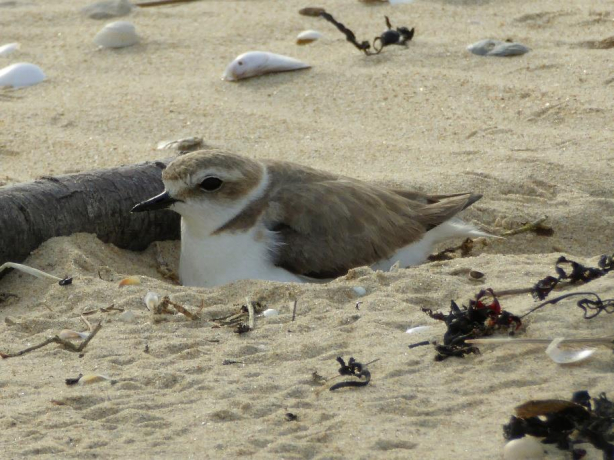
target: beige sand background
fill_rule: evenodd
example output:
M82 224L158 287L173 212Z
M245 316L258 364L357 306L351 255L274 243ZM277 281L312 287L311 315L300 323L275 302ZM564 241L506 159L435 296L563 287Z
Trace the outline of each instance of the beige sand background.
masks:
M0 44L21 41L21 51L0 59L0 68L15 62L31 62L43 68L49 80L32 88L0 91L0 186L51 175L133 163L167 156L154 148L159 140L199 135L209 142L252 157L284 159L369 180L386 181L434 193L479 192L485 197L463 215L493 230L548 215L556 234L549 238L527 234L493 242L470 257L384 274L362 269L326 285L298 285L247 281L212 290L172 286L156 272L156 250L135 254L102 244L89 234L51 240L32 254L27 263L60 276L72 273L76 282L67 288L13 272L0 281L0 292L17 295L0 304L1 351L16 351L67 328L84 330L79 313L113 304L135 312L134 322L120 322L118 312L90 315L89 321L105 323L82 358L55 345L0 363L0 450L3 458L346 458L501 459L502 429L516 405L533 398L567 398L578 389L614 394L612 353L602 348L587 362L565 367L551 362L540 347L482 348L482 355L436 363L432 347L406 348L411 342L440 339L445 328L419 312L421 307L448 309L450 300L466 301L484 286L499 289L526 287L550 273L560 253L594 265L601 253L612 253L614 237L613 50L590 50L579 44L612 36L614 1L420 1L410 4L369 6L354 0L294 1L204 1L182 6L136 10L129 17L144 41L123 51L97 50L91 39L105 23L80 16L83 0L16 0L15 6L0 8ZM521 335L528 337L611 335L614 318L604 315L586 322L572 300L531 315ZM392 47L369 59L353 48L331 24L296 13L304 6L323 6L364 40L382 33L386 14L394 24L417 28L409 48ZM224 68L237 55L253 49L290 55L313 65L311 70L230 83L219 80ZM371 362L372 383L364 389L317 393L312 371L329 378L337 374L336 356ZM239 336L227 328L213 328L210 319L236 311L247 296L282 312L276 319L258 318L255 331ZM155 324L141 299L149 291L170 295L193 311L204 301L202 320L191 322L182 317ZM513 39L534 49L528 55L506 59L477 57L464 47L483 38ZM66 387L64 378L102 372L119 383ZM502 300L504 308L520 315L534 304L527 294ZM324 33L324 39L303 48L293 44L299 31L314 28ZM606 297L614 296L610 276L587 287ZM118 288L120 278L140 274L142 285ZM487 274L481 285L466 278L470 268ZM418 335L404 334L408 326L433 326ZM368 294L358 299L352 287L363 286ZM297 302L297 319L292 323L290 303ZM164 243L164 253L172 254L177 244ZM548 459L567 458L551 448ZM298 415L298 421L285 421L286 411ZM221 365L227 358L244 364ZM593 449L588 458L601 458Z

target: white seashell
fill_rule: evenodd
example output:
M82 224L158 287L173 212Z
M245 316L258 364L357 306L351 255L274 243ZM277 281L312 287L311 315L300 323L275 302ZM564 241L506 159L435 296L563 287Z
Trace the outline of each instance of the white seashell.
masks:
M468 46L467 50L474 54L484 56L494 56L501 57L522 55L530 51L530 48L518 43L512 43L489 39L485 39Z
M20 43L11 43L0 46L0 57L7 56L20 48Z
M507 460L540 460L545 458L544 447L535 438L528 436L522 438L509 441L505 446L503 451L504 459Z
M358 286L353 288L353 291L360 297L364 296L367 292L365 288L361 286Z
M63 330L58 334L61 339L66 340L81 339L85 340L89 337L89 333L73 331L74 330L65 330L67 329Z
M153 292L149 292L144 296L144 301L147 307L150 311L152 311L159 305L160 301L159 295L157 293Z
M265 317L274 317L279 315L279 311L274 309L267 309L261 314Z
M130 310L127 310L123 312L118 316L118 320L129 323L135 321L136 317L134 312Z
M94 38L94 43L104 48L121 48L131 46L139 42L139 38L135 31L135 27L132 23L125 21L117 21L106 25Z
M137 276L130 276L121 280L119 284L119 287L134 285L140 285L141 281L139 277Z
M412 334L422 332L431 329L431 326L418 326L416 327L410 328L406 330L407 335L408 334Z
M222 77L223 80L232 81L258 76L269 73L289 71L310 68L311 66L293 58L268 52L256 51L252 51L240 55L228 65Z
M107 19L115 17L125 16L131 12L133 5L127 0L108 0L104 1L100 1L82 8L81 11L84 15L92 19Z
M567 364L581 361L586 359L592 355L596 350L593 348L588 348L581 350L563 350L559 348L559 344L565 339L560 337L552 340L552 341L546 350L546 354L555 362L559 364Z
M311 43L321 38L323 36L320 32L313 30L306 30L298 34L296 41L297 45L303 45Z
M79 380L78 383L81 386L88 385L92 384L106 381L110 381L111 385L115 383L116 382L109 377L104 375L94 374L83 375Z
M0 70L0 87L7 86L16 88L30 86L37 84L43 81L46 77L42 70L36 65L28 63L16 63L18 64L13 64Z

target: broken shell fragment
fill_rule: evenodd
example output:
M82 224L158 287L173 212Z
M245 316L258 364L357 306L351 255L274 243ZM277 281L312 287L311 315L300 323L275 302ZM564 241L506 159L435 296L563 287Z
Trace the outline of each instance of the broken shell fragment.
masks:
M361 286L357 286L352 288L354 292L357 296L361 297L367 294L367 292L365 288Z
M133 322L136 318L135 314L132 310L127 310L123 312L118 316L118 320L128 323Z
M125 278L120 281L119 286L120 287L131 285L140 285L141 281L139 277L137 276L130 276L126 278Z
M422 332L431 329L431 327L429 326L415 326L417 327L410 328L406 330L406 333L409 334L413 334Z
M306 30L298 34L296 41L297 45L305 45L313 42L321 38L323 36L320 32L313 30Z
M46 77L42 70L36 65L28 63L15 63L0 70L0 87L7 86L15 88L24 87L35 85L43 81Z
M20 48L20 44L18 43L11 43L0 46L0 57L2 57L7 56Z
M94 43L103 48L121 48L131 46L139 42L139 38L136 32L135 27L132 23L125 21L117 21L106 25L94 38Z
M82 339L84 340L88 338L90 334L85 332L80 332L64 329L66 330L63 330L58 334L61 339L66 340Z
M299 14L301 15L313 17L319 17L321 13L325 12L325 9L320 7L306 7L299 10Z
M274 317L279 315L279 311L274 309L267 309L261 314L265 317Z
M534 438L529 436L526 436L522 438L509 441L504 448L504 460L542 460L545 456L542 444Z
M498 40L486 39L467 46L467 50L474 54L482 56L488 56L505 57L522 55L530 51L531 49L519 43L502 42Z
M115 17L125 16L131 12L134 6L127 0L106 0L104 1L100 1L82 8L81 11L84 15L92 19L107 19Z
M268 52L258 51L252 51L240 55L228 65L222 77L223 80L230 81L234 81L276 72L283 72L310 68L311 66L293 58Z
M104 375L94 374L83 375L78 381L78 384L82 386L101 382L108 381L112 384L117 383L109 377Z
M588 348L581 350L563 350L559 348L559 344L565 339L560 337L554 339L546 349L546 354L555 362L559 364L568 364L578 362L586 359L592 355L596 350L593 348Z

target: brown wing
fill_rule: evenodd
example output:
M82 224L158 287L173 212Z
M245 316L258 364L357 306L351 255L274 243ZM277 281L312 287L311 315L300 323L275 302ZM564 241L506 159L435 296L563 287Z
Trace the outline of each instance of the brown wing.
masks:
M420 239L427 230L450 218L464 208L471 195L452 197L430 205L410 200L392 190L355 180L337 177L306 168L299 176L290 177L287 170L280 171L269 165L269 173L276 176L276 184L283 177L289 180L267 194L268 206L262 218L266 227L279 234L279 243L274 258L275 264L297 274L318 278L329 278L343 275L350 269L358 266L369 265L392 256L397 250Z

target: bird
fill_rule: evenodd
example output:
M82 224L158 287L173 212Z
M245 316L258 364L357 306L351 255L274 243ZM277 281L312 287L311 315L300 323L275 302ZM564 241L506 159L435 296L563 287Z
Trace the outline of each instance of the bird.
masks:
M217 148L210 148L183 155L173 160L161 173L165 191L133 207L132 213L168 209L181 214L181 243L179 267L179 281L186 286L213 287L247 279L293 282L323 281L343 276L352 268L369 265L375 270L388 270L395 264L406 267L424 263L437 243L456 237L492 236L455 216L480 199L481 194L461 193L449 195L430 195L407 189L387 187L285 161L252 159Z

